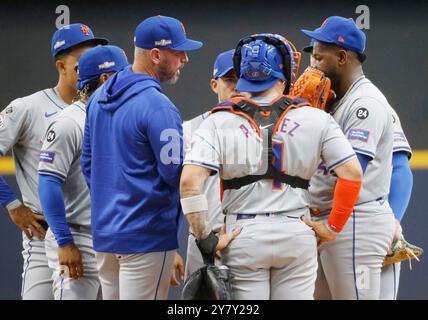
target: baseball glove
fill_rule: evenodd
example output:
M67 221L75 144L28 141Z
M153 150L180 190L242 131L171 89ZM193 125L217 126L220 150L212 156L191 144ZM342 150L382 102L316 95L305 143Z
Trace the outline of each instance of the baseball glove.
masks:
M409 260L410 268L412 270L411 259L415 259L419 262L419 256L423 254L423 249L411 244L404 239L402 236L399 240L394 242L391 247L390 250L384 260L383 265L384 266L397 263L407 259Z
M213 265L206 265L195 272L186 280L182 292L182 300L232 300L232 290L230 280L230 274L229 269L225 266L219 266Z
M326 106L334 100L335 96L334 92L331 89L331 83L330 79L325 76L323 72L319 70L312 67L308 67L304 72L298 79L293 86L291 91L290 96L294 98L301 98L306 100L310 102L313 107L321 109L326 111Z

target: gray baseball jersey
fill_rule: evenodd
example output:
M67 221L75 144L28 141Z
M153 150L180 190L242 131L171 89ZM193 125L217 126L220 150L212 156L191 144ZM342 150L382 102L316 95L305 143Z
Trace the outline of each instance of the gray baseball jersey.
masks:
M89 191L82 174L80 162L82 150L83 130L86 116L85 105L80 101L72 104L62 111L55 120L51 123L46 132L40 154L40 160L38 170L40 174L50 175L59 178L63 182L62 187L67 218L68 223L74 224L87 227L90 226L90 200Z
M318 109L307 107L290 110L279 125L277 133L273 137L274 149L278 151L277 157L281 165L281 170L290 175L295 175L308 180L317 169L321 157L330 171L356 155L337 124L331 116ZM229 179L258 173L262 157L261 153L263 142L250 122L243 117L227 112L220 111L207 118L194 133L191 144L191 149L185 157L184 164L196 164L219 172L223 178ZM269 180L262 180L236 190L225 190L222 206L225 213L265 213L291 211L307 207L308 203L307 192L281 184L276 184Z
M42 139L49 124L67 104L63 101L55 90L51 88L40 91L28 96L14 100L0 113L0 155L4 155L8 150L12 149L15 163L16 179L21 192L24 204L36 212L41 212L41 208L38 195L38 164L42 143ZM23 253L24 262L22 278L22 299L52 299L52 273L48 266L45 250L44 242L34 238L30 240L23 234Z
M16 99L9 104L1 113L2 121L0 127L0 155L5 155L8 150L12 148L15 163L16 179L22 195L24 204L37 212L41 212L41 208L38 195L38 174L37 170L42 142L43 137L49 124L67 104L61 99L54 89L46 89L25 97Z
M356 152L366 155L372 159L368 164L364 176L363 184L357 202L357 206L377 199L386 198L389 192L392 169L393 122L388 102L381 92L367 78L363 76L356 80L342 99L335 105L332 114ZM311 197L311 206L320 209L323 214L328 214L332 204L334 189L337 177L331 173L322 162L311 181L311 185L309 189Z

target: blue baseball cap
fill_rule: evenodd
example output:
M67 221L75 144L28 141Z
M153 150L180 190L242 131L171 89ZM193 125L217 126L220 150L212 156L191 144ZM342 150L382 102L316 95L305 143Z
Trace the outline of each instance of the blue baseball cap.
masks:
M217 57L215 61L213 73L213 78L216 79L220 78L224 76L231 70L233 70L234 66L233 65L233 58L235 50L233 49L231 50L220 53Z
M104 46L98 46L90 49L83 53L79 59L78 70L79 79L77 83L77 89L82 90L85 85L93 80L98 78L103 73L117 72L129 65L125 52L119 47L111 45L106 45Z
M202 42L189 39L186 36L186 31L182 22L174 18L165 16L158 15L146 19L139 24L136 29L134 42L136 47L149 50L154 48L163 49L169 49L179 51L192 51L201 48L203 44Z
M79 44L87 42L92 42L96 44L106 45L109 42L108 39L95 37L91 29L87 26L81 23L77 23L64 26L57 30L54 34L51 41L51 51L53 58L57 55L62 51L72 47Z
M338 16L333 16L326 19L320 27L313 31L302 29L302 32L306 35L315 40L327 43L332 43L344 48L360 54L364 53L366 42L366 36L357 26L352 18L346 18Z
M283 58L280 52L276 47L261 40L256 40L242 46L241 51L240 77L237 83L236 89L242 92L259 92L264 91L272 87L279 79L286 80L283 70Z

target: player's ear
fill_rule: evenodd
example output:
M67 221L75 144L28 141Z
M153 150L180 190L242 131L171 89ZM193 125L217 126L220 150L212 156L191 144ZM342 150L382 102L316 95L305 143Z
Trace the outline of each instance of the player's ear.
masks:
M103 85L106 80L107 82L107 80L110 76L114 74L115 73L104 73L100 75L99 80L98 87L102 85L102 83Z
M62 60L59 59L55 61L56 68L59 74L61 75L65 75L66 73L66 68L65 66L66 64L64 60Z
M342 50L337 50L336 55L339 67L340 66L345 65L347 62L349 58L348 56L348 52L346 50L340 49Z
M212 78L210 83L212 91L216 94L218 94L218 80L214 79L213 80Z
M160 63L161 55L161 53L159 49L155 48L149 51L150 57L153 63L156 65Z

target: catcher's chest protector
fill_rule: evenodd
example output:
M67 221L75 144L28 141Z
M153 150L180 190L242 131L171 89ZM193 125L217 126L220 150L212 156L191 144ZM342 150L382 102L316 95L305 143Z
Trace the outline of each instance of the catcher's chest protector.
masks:
M226 180L222 179L223 190L232 189L237 189L263 179L270 179L279 181L287 184L294 188L308 189L309 185L309 181L296 176L291 176L277 170L273 164L272 137L276 132L280 124L289 110L293 108L298 108L302 106L310 106L310 104L304 100L300 99L292 99L286 96L282 96L270 105L262 106L257 104L253 101L245 99L233 99L229 102L226 102L218 105L211 110L211 113L222 111L228 111L244 117L253 124L260 137L263 137L262 130L268 130L267 138L268 143L267 158L267 171L262 175L252 175Z

